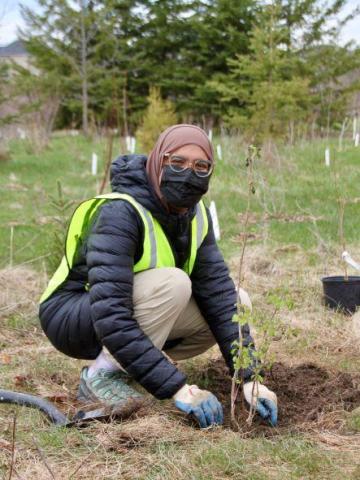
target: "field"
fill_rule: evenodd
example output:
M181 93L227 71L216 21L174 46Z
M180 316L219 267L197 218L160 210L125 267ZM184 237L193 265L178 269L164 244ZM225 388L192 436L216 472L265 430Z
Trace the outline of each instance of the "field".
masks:
M39 479L197 479L359 479L360 473L360 334L354 327L351 317L323 308L321 278L327 274L343 274L337 197L346 198L344 230L347 248L354 258L360 259L360 185L359 150L346 143L342 152L337 151L337 141L331 142L331 167L324 165L325 142L320 140L291 147L283 146L265 152L255 166L255 193L251 199L251 211L247 229L250 233L245 255L243 286L249 291L257 310L271 314L273 296L283 299L282 306L277 315L276 335L270 347L275 361L264 382L279 395L279 426L273 430L256 419L251 427L244 426L245 413L241 401L237 407L242 430L234 433L229 426L230 381L217 348L178 366L187 373L189 382L210 390L222 401L227 414L224 426L204 431L194 428L168 400L160 402L150 398L144 407L127 420L110 423L93 423L82 429L54 428L39 411L7 405L0 405L0 478ZM0 387L37 394L54 402L69 416L77 410L76 395L79 373L84 362L68 358L54 350L42 333L37 320L37 303L52 268L51 257L55 250L54 239L59 213L51 203L51 197L57 197L57 180L61 181L64 199L76 203L97 193L101 181L106 145L102 140L88 141L80 137L55 137L48 150L39 155L30 153L25 142L11 144L12 160L0 163L0 281ZM222 237L219 243L235 282L243 239L247 194L246 149L239 138L224 137L215 141L222 143L225 158L218 160L207 201L216 200ZM98 176L91 176L91 154L95 150L101 159ZM116 141L114 152L122 151L124 146Z

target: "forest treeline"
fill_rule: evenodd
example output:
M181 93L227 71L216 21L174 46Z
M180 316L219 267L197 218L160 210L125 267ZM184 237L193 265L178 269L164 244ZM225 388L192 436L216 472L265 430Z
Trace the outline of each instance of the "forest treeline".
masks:
M152 86L158 88L162 98L173 105L178 121L195 122L208 128L221 126L255 132L263 136L296 136L298 132L317 128L323 131L338 127L351 107L349 100L354 91L359 88L359 82L348 80L360 65L359 49L351 44L340 44L339 38L342 28L357 12L344 16L347 0L278 0L270 1L248 0L139 0L39 0L40 10L36 12L23 6L22 14L26 24L20 35L36 69L31 72L18 68L17 80L19 91L28 92L28 98L49 98L58 100L56 123L58 127L82 127L86 134L92 124L117 127L125 134L133 132L141 123Z

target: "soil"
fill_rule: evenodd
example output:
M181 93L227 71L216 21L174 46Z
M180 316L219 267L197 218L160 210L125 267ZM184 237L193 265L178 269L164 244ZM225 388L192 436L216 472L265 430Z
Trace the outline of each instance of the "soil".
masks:
M290 366L279 362L274 364L266 376L264 382L268 388L276 392L278 398L279 414L278 427L301 427L307 429L323 423L326 417L331 417L335 412L350 411L360 406L360 374L351 374L338 371L330 371L311 363L306 363L295 366ZM225 424L230 424L230 396L231 382L226 372L226 367L220 359L211 363L208 368L203 371L202 375L205 382L209 382L209 389L215 394L225 407ZM247 410L242 407L243 401L239 398L237 408L239 424L244 425L244 420L247 416ZM261 426L261 421L258 417L253 424Z

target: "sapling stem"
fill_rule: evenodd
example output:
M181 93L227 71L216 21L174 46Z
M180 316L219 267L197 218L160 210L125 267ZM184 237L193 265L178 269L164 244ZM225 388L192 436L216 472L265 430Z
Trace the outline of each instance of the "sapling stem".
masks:
M251 195L255 193L254 182L254 174L253 167L254 161L259 155L259 149L253 145L248 146L248 153L246 161L247 173L247 201L244 224L244 236L238 268L237 293L237 308L238 316L243 314L242 307L239 300L240 288L243 270L244 257L248 236L248 229L250 209L251 199ZM239 431L239 425L236 419L235 412L235 406L241 383L241 379L239 377L240 366L234 364L234 373L232 378L231 391L231 422ZM242 351L242 341L241 322L238 320L239 337L237 349L237 358L240 358Z
M254 180L254 173L253 166L255 158L258 157L259 153L258 148L252 145L250 145L248 149L248 156L246 160L247 174L247 181L248 185L247 192L247 202L245 215L244 226L244 238L239 262L238 275L237 289L238 297L239 298L240 287L242 279L242 273L244 260L244 256L247 243L248 235L248 228L250 212L251 195L255 193Z
M346 242L344 230L344 217L345 211L346 199L341 196L339 185L339 174L337 171L337 162L334 162L334 181L337 199L338 209L339 220L338 229L339 239L342 249L342 251L346 251ZM346 262L343 262L344 272L344 280L348 282L348 271Z
M248 416L246 420L247 424L250 425L252 424L252 421L255 413L255 409L253 403L254 398L256 398L257 399L259 395L258 382L259 381L254 380L252 387L250 408ZM255 390L256 388L256 392L255 394Z
M346 202L344 198L339 198L338 202L339 206L339 236L343 251L346 251L346 245L344 231L344 215ZM344 271L344 280L348 282L348 274L347 263L343 261Z

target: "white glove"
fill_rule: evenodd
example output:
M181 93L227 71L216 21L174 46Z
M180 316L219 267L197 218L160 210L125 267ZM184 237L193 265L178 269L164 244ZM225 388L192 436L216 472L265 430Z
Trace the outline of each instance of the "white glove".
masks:
M268 420L272 426L276 426L277 422L278 409L277 408L277 398L276 394L263 385L258 382L251 381L244 384L243 389L244 396L249 405L253 406L262 418Z
M196 385L191 385L185 384L173 397L175 402L175 406L184 412L190 415L190 414L194 415L201 428L205 428L215 424L223 424L223 412L221 404L211 392L199 389Z
M248 294L244 289L240 288L239 289L238 296L239 298L239 302L240 304L246 306L251 312L252 310L252 303Z

